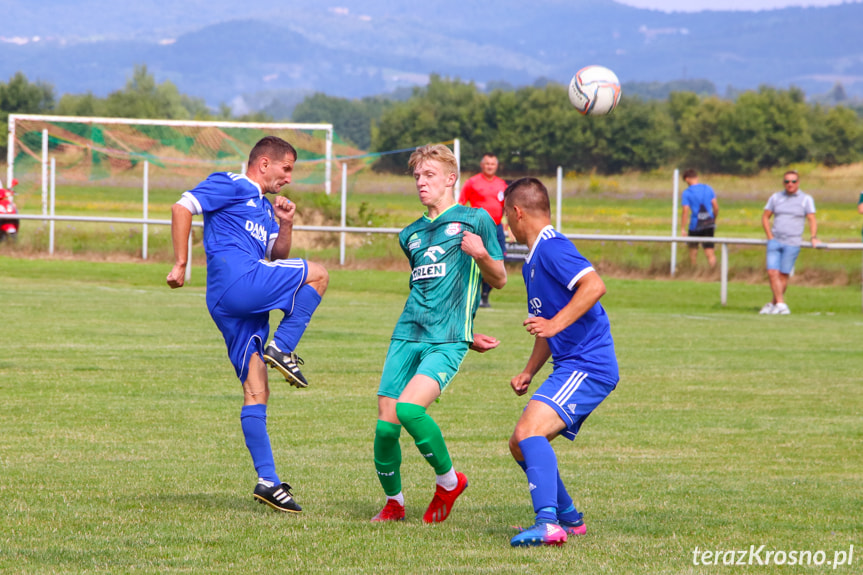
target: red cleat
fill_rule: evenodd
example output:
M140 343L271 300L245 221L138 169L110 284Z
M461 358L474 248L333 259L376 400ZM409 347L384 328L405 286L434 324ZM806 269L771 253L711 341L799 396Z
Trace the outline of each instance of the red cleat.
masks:
M455 472L458 480L457 485L454 489L448 491L438 484L434 496L430 504L423 517L423 521L427 523L433 523L442 522L447 519L451 511L455 501L468 486L468 481L465 475L459 472Z
M405 519L405 508L394 499L388 499L383 509L375 516L371 520L371 522L402 521Z

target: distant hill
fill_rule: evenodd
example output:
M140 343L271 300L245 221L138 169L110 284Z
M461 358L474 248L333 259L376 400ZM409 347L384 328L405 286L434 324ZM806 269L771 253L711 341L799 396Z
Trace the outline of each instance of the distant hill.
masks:
M779 87L798 86L811 95L828 93L838 81L848 97L863 97L863 2L820 8L794 8L756 12L665 13L633 8L607 0L499 0L493 4L438 0L433 9L383 0L339 0L338 7L309 2L285 1L277 8L238 14L236 1L212 0L206 3L147 0L125 3L104 0L44 1L0 0L4 23L0 30L0 80L22 70L29 79L50 82L60 94L92 92L100 96L123 86L136 64L146 64L158 81L172 80L182 92L205 99L211 106L226 102L237 108L265 108L283 95L293 103L315 90L339 97L359 97L424 83L432 72L490 85L526 85L543 78L565 83L581 66L598 62L615 70L623 82L649 90L650 83L698 78L711 83L719 94L769 84Z

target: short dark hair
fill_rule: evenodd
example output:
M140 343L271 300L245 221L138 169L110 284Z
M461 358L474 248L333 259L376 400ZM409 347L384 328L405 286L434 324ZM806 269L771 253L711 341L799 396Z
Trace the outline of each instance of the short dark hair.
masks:
M508 186L504 192L504 200L505 204L510 206L517 205L527 212L534 214L541 214L550 216L550 202L547 189L543 183L538 179L533 177L524 177L513 182Z
M696 170L691 168L684 170L682 177L685 180L692 178L697 178L698 174Z
M488 152L483 153L482 158L490 157L497 158L497 156L495 153L487 151Z
M266 136L257 142L250 153L248 162L249 166L253 165L260 157L265 156L275 161L281 160L290 153L295 161L297 158L297 153L294 147L289 143L283 139L275 136Z

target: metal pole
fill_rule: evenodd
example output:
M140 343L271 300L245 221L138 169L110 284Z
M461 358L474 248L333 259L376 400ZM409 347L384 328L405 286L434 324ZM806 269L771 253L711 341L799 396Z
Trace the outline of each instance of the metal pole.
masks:
M455 138L453 142L453 151L456 158L457 167L456 176L457 174L457 179L454 185L454 194L457 200L459 196L460 180L461 167L460 146L460 138Z
M677 223L678 201L679 170L675 168L673 175L674 179L673 184L673 202L672 225L672 238L677 238ZM676 270L677 243L672 242L671 247L671 256L670 273L674 277Z
M347 192L347 162L343 162L342 165L341 192L341 205L340 224L343 229L346 225L346 214ZM344 267L345 261L345 246L346 234L344 231L340 233L340 265Z
M727 301L728 279L728 245L722 242L721 247L721 305L726 307Z
M143 168L143 218L148 219L148 182L149 162L145 160ZM142 259L147 261L148 253L148 224L144 223L143 226L142 249Z
M50 160L50 209L49 213L52 218L55 214L55 187L56 159L52 157ZM55 233L55 221L52 219L49 224L49 255L54 255Z
M333 130L331 126L330 128L326 133L326 149L325 172L325 191L326 195L330 195L332 190L331 174L333 154Z
M561 232L562 208L562 185L563 175L562 166L557 166L557 179L556 202L556 229Z
M41 166L42 170L42 214L47 215L48 175L48 130L44 128L42 136L42 162Z
M7 182L11 187L11 182L14 176L14 162L15 156L14 152L15 132L15 125L12 119L10 117L10 122L8 137L7 160Z

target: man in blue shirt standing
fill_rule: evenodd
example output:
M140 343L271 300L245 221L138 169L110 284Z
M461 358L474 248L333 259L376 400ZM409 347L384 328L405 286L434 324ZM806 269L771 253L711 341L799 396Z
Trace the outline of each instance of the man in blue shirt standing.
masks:
M297 513L302 510L292 496L290 485L281 481L277 475L267 427L267 402L270 394L266 365L274 366L293 386L306 387L308 383L298 367L303 363L294 351L328 285L328 273L323 266L300 259L289 259L296 206L284 196L276 195L272 204L264 194L278 194L282 186L290 183L298 152L282 138L268 136L259 141L250 152L247 171L244 175L227 172L214 173L192 190L185 192L172 209L172 237L176 262L166 280L171 288L183 287L188 257L188 240L193 215L204 215L204 246L207 258L207 279L206 302L211 316L225 339L229 356L244 390L244 400L240 415L242 430L258 476L253 498L279 511ZM269 314L270 310L281 310L285 314L270 343L264 348L269 332Z
M719 208L715 193L711 187L700 182L696 171L690 168L684 171L683 178L688 185L687 189L682 192L682 203L681 231L683 236L698 237L714 237L716 221L718 216ZM714 243L710 242L702 242L705 255L711 269L715 267L716 261ZM689 243L688 246L691 265L695 268L698 248L698 243Z
M528 316L523 325L535 339L532 352L523 371L511 379L511 386L518 396L525 394L534 376L551 357L553 364L553 371L534 393L521 416L509 441L510 452L526 473L536 518L533 526L520 532L511 539L511 546L562 545L569 535L580 535L586 532L582 514L578 512L560 477L556 455L549 441L560 435L573 440L586 419L616 386L619 379L618 368L608 317L599 300L606 290L603 280L571 242L551 226L548 192L543 183L534 178L523 178L512 183L505 192L505 213L516 240L530 248L522 272L527 290Z

